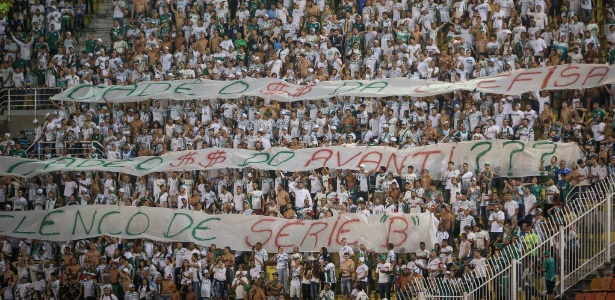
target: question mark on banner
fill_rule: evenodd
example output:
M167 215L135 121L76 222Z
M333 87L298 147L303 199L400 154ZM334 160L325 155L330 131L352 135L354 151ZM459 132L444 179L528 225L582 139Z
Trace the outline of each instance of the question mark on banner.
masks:
M549 141L539 141L541 142L536 142L532 147L532 148L536 148L537 146L546 145L552 145L553 147L552 151L550 152L543 152L543 154L541 156L540 160L541 164L543 162L545 157L549 155L551 155L555 153L557 148L557 144L554 143ZM540 176L545 176L545 173L541 171Z
M475 144L471 147L471 151L472 151L477 147L481 146L482 145L487 145L488 147L477 155L475 160L476 164L476 173L478 174L480 171L480 166L479 161L480 163L480 158L490 151L491 151L492 147L492 143L488 141L482 141L484 142L479 142Z
M510 152L509 159L509 171L507 175L509 176L513 176L512 167L513 155L516 153L521 152L524 150L525 144L519 141L508 141L503 143L503 148L507 148L505 147L510 144L514 144L521 145L521 148L519 149L513 150Z

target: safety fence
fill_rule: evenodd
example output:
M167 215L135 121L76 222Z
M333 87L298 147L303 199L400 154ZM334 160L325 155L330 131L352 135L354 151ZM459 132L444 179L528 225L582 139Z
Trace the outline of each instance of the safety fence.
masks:
M489 299L508 300L540 298L546 291L545 272L543 272L543 264L546 258L545 253L554 259L556 266L555 291L559 296L610 260L615 246L610 234L615 230L613 223L613 198L615 191L615 175L586 185L575 187L574 192L568 196L565 205L554 205L533 219L532 228L523 230L518 237L504 235L502 239L493 244L493 250L486 259L469 259L461 263L461 277L454 272L449 275L443 272L433 272L434 277L415 276L399 295L407 300L417 296L420 299Z
M50 98L63 91L63 88L24 88L20 89L12 88L8 88L0 90L0 113L5 114L10 122L11 115L18 111L33 111L34 116L38 115L39 111L57 109L61 103L51 101Z

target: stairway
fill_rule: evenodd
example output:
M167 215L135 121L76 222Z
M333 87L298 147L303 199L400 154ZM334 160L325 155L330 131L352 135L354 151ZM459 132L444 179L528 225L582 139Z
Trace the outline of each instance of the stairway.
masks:
M113 15L112 2L109 0L105 0L99 4L100 6L96 14L90 21L84 33L80 38L80 47L79 51L85 51L85 42L88 38L89 34L93 35L95 39L101 38L103 40L103 44L110 46L110 31L113 27Z
M593 279L607 277L611 276L614 272L615 261L615 257L612 257L610 261L605 263L603 266L592 272L585 278L576 284L566 291L561 300L574 300L576 295L581 292L588 290L590 290L590 284Z

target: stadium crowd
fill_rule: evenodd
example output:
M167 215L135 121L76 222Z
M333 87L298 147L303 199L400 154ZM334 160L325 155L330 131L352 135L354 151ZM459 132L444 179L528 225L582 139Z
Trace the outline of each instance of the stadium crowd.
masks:
M450 162L442 179L410 166L399 175L383 168L359 171L322 169L292 173L246 169L159 173L138 177L108 172L50 173L28 179L5 176L0 179L0 205L5 211L46 210L72 205L150 206L199 211L209 214L256 214L291 219L320 219L348 213L368 214L433 212L441 220L436 245L421 244L419 252L378 254L363 247L324 248L318 253L280 252L269 254L258 245L251 254L212 246L108 237L59 243L2 237L0 257L1 299L256 299L310 299L333 300L337 292L346 298L366 300L368 290L384 298L408 299L415 292L408 283L418 277L444 278L471 291L470 275L485 281L488 269L496 269L512 258L514 241L545 238L534 230L544 222L562 222L549 216L564 209L565 199L577 186L598 181L615 173L614 132L615 86L609 85L580 90L542 91L510 96L458 91L426 98L412 96L380 98L345 97L287 103L244 97L227 101L202 97L192 101L158 100L118 104L52 103L57 111L33 122L34 137L3 135L0 139L1 154L43 160L59 156L122 159L213 147L261 150L278 145L294 149L347 144L388 146L403 149L437 143L501 139L529 141L575 142L585 154L578 162L566 162L554 157L542 164L543 177L511 178L493 172L488 162L477 173L461 161ZM109 85L194 78L231 81L246 78L279 78L298 85L337 80L405 77L454 82L493 75L509 70L572 63L615 64L615 24L612 1L602 6L591 0L420 1L391 0L281 1L113 1L114 28L110 33L110 45L92 37L80 41L69 30L82 29L84 14L91 13L93 1L0 1L0 38L2 86L22 91L26 102L29 88L69 88L78 84ZM553 297L556 269L548 252L542 266L525 266L520 286L527 296L540 296L533 283L534 276L546 278L545 292ZM266 275L267 265L275 266L276 273ZM497 299L507 299L503 289L498 290Z

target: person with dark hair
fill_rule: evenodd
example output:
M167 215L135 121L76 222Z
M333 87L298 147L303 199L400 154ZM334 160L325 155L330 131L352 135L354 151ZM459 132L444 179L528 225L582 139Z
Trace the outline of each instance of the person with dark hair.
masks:
M554 292L556 277L556 264L554 260L551 256L549 251L544 251L544 261L542 267L542 271L544 274L546 284L546 288L547 300L551 300L555 299L555 290Z
M375 270L378 275L378 289L379 295L381 300L386 298L387 299L391 299L390 288L390 275L393 271L390 263L386 262L387 256L385 253L380 256L380 263L376 266L376 270Z

